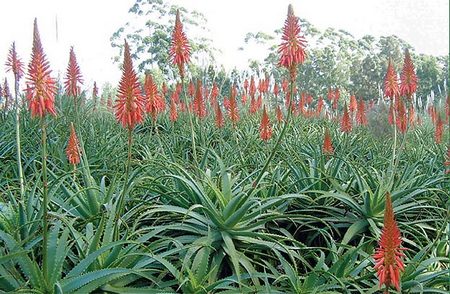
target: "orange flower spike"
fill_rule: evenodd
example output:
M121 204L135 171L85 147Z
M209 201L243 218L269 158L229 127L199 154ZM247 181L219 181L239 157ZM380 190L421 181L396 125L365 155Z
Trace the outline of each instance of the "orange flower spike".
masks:
M264 105L262 117L260 125L260 137L263 141L267 141L271 138L272 134L272 130L269 119L266 109L266 108Z
M415 71L414 65L409 52L406 48L403 67L400 77L400 94L409 98L416 92L418 80Z
M275 97L278 97L279 93L279 88L277 83L275 83L273 89L273 93Z
M332 143L332 141L328 128L325 129L324 138L323 147L322 149L324 154L330 155L334 154L334 149Z
M318 101L317 106L317 110L316 108L317 115L320 115L322 111L324 104L323 98L320 95Z
M24 72L23 66L24 66L22 61L21 60L18 56L15 47L15 42L13 42L9 51L8 57L6 63L5 62L6 72L12 71L17 81L23 76Z
M344 111L341 122L341 131L347 133L351 132L352 128L351 120L349 114L346 104L344 107Z
M254 78L252 75L250 82L249 93L252 99L253 97L254 99L256 92L256 87Z
M177 9L176 15L175 24L172 36L172 41L169 53L172 63L178 67L180 75L183 80L184 77L184 65L190 61L190 54L191 48L188 40L183 30L183 26L180 19L180 13Z
M114 106L116 119L125 127L132 129L138 124L142 122L144 117L144 100L141 94L139 81L133 68L129 46L125 40L124 55L123 70L121 79L119 83L119 87L116 101Z
M291 81L294 81L296 76L297 70L297 65L302 64L306 58L306 54L305 50L306 42L305 38L301 35L300 36L301 30L299 24L299 20L294 14L293 8L291 4L288 7L288 11L287 18L283 30L282 41L279 47L278 51L280 55L280 59L278 65L284 67L288 69L290 73L290 77Z
M201 80L197 80L196 90L195 91L194 108L194 112L199 118L203 118L206 117L206 109L205 102L203 98L202 91L202 87Z
M365 108L365 104L364 100L361 99L357 105L357 109L356 120L359 125L367 125L368 121L367 120Z
M280 123L283 121L283 115L280 105L278 105L276 109L276 114L277 122Z
M72 46L70 49L69 57L69 61L66 74L64 83L64 87L66 95L73 97L77 97L80 93L78 84L83 84L83 80L82 77L73 48Z
M155 121L158 113L162 111L163 108L162 101L163 100L158 93L157 87L153 80L151 74L147 73L145 77L144 85L145 97L145 106L146 112L150 114L151 115L153 120Z
M357 110L357 105L358 107L357 101L355 95L351 95L350 97L350 101L349 108L350 112L353 113Z
M399 130L402 134L406 132L407 126L407 121L406 109L402 99L398 99L397 112L396 117L397 121L396 119L397 126Z
M220 106L219 103L216 103L215 114L215 123L218 128L222 128L224 125L224 120L222 111Z
M438 144L440 144L442 141L443 132L444 128L443 120L442 120L440 115L437 115L437 117L435 125L435 142Z
M402 259L404 256L403 252L404 248L401 248L401 234L395 219L390 195L388 192L386 195L384 218L384 225L376 252L373 256L375 263L374 269L377 271L377 275L380 283L380 288L383 283L386 287L386 293L391 285L395 287L400 292L400 272L404 270L404 265Z
M31 60L28 67L27 84L27 98L32 117L44 117L47 113L56 116L54 102L57 89L55 80L51 76L51 70L45 54L43 50L37 25L37 18L34 22L33 42Z
M384 95L387 97L392 99L396 97L399 97L400 93L397 76L391 59L389 59L389 61L387 71L385 76L384 85Z
M177 121L178 115L176 104L174 99L171 99L170 108L170 110L169 119L173 122Z
M70 132L70 134L66 151L67 158L70 164L75 165L76 165L80 163L80 151L78 138L77 138L75 130L73 123L71 123Z
M232 94L229 100L229 115L231 120L233 124L233 127L239 120L239 114L236 99Z

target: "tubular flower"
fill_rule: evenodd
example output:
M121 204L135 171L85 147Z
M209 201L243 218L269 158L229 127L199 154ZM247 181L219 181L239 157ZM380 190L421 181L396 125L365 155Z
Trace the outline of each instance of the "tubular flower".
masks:
M129 47L127 42L125 40L124 56L123 69L118 91L116 102L114 106L116 119L122 123L123 127L128 127L129 129L133 129L135 125L140 123L143 121L144 109L144 101L141 94L139 81L133 68Z
M80 163L80 151L78 138L77 138L75 130L73 123L71 123L70 132L70 134L66 151L67 158L70 164L75 165Z
M266 109L266 108L264 105L262 117L260 125L260 137L263 141L267 141L271 138L272 134L272 130L269 119Z
M10 48L7 60L5 64L7 72L12 71L17 81L23 76L24 72L23 68L23 64L21 60L17 55L17 53L15 47L15 42L13 42L11 48Z
M335 111L338 107L338 101L340 97L340 92L339 88L337 88L334 90L333 101L332 106Z
M155 84L151 75L147 73L145 77L144 87L145 95L145 100L146 112L150 114L151 115L153 120L155 121L158 114L159 113L163 110L163 106L162 97L159 95L156 84Z
M169 54L171 58L172 63L178 66L179 72L182 79L184 78L184 65L189 62L190 58L190 53L191 49L187 38L183 30L183 26L180 19L180 15L179 10L177 10L174 29L173 31L171 47L169 51Z
M247 77L244 81L243 85L245 93L248 93L248 89L249 83Z
M196 114L199 118L203 118L206 117L206 109L205 102L203 98L202 91L202 87L201 80L197 80L197 83L195 92L194 105L193 103L194 109L194 114Z
M64 86L66 95L74 97L76 97L80 94L79 87L78 83L83 84L83 80L82 77L73 48L74 47L70 47L69 61L65 78Z
M408 50L406 50L405 53L403 68L400 77L400 94L409 98L416 92L418 80L415 71L414 65Z
M216 104L217 98L219 94L219 89L216 83L213 83L213 87L212 87L210 99L211 99L211 105L215 106L214 105Z
M54 101L57 89L56 88L56 83L54 79L50 77L51 72L50 67L43 50L37 25L37 18L34 22L33 42L31 60L28 67L27 84L28 89L27 92L27 99L29 102L29 107L31 111L31 117L37 117L35 116L43 117L48 113L56 115L54 104Z
M280 105L278 105L276 109L276 116L278 123L281 123L283 120L283 115Z
M353 113L357 110L357 105L358 107L357 101L355 95L351 95L350 97L350 101L349 108L350 112Z
M275 83L273 89L273 93L275 96L277 98L279 94L279 88L277 83Z
M5 78L4 82L3 93L0 93L4 98L5 96L5 108L7 111L9 107L9 103L11 96L11 95L7 78Z
M306 57L305 47L306 45L306 41L304 37L300 34L301 30L298 22L298 18L294 14L292 5L288 5L288 11L287 18L283 30L282 41L279 47L278 51L280 55L279 66L285 67L289 70L290 74L291 81L295 80L297 69L297 65L303 63Z
M254 77L252 76L250 81L249 92L250 95L253 99L255 97L256 91L256 87Z
M356 122L360 125L367 125L368 121L367 120L365 109L365 104L364 100L361 99L357 105Z
M322 149L324 154L332 155L334 153L334 149L332 145L332 141L328 128L325 129L324 138L323 147Z
M397 76L391 59L389 59L389 61L387 71L385 76L384 85L384 95L387 97L392 99L397 97L401 94L400 93Z
M405 105L401 99L398 100L396 119L396 122L397 126L401 133L405 133L407 128L407 123L408 119L407 118Z
M348 110L347 111L347 107L345 104L344 108L344 112L341 121L341 131L347 133L351 132L352 128L352 126Z
M172 122L173 122L177 121L178 115L176 104L174 99L171 99L170 108L170 112L169 117Z
M218 128L222 128L224 125L224 120L222 111L220 106L219 103L216 102L215 115L215 123Z
M239 120L239 114L236 99L232 94L229 100L229 115L231 120L233 124L233 127Z
M324 101L322 97L320 96L318 100L316 112L317 115L320 115L322 111L324 105Z
M390 194L387 192L386 197L384 217L384 225L376 252L373 256L375 263L374 269L377 271L377 275L381 286L383 283L386 287L385 293L387 293L390 286L393 285L400 292L400 271L404 271L404 265L401 258L405 255L401 252L405 249L401 247L401 238L400 231L395 220Z
M443 120L442 120L440 115L438 115L436 120L435 129L435 141L438 145L439 144L442 142L443 130L444 129Z

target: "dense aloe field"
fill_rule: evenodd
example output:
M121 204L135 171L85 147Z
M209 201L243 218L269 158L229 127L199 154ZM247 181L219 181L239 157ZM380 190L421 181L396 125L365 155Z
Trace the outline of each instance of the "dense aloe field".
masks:
M7 64L19 85L25 75L27 90L5 95L10 101L0 112L0 293L383 293L448 293L450 289L449 261L450 173L449 98L444 94L422 104L415 95L414 66L406 50L405 64L399 79L389 63L381 96L370 100L358 99L346 90L331 87L321 98L296 91L296 70L307 56L302 48L303 40L295 29L298 24L290 6L280 47L280 67L285 75L281 81L269 76L239 77L228 88L203 74L193 80L185 66L189 61L189 47L177 12L170 55L178 76L161 84L147 74L136 72L125 40L121 81L114 95L99 97L96 91L80 91L81 74L72 49L66 77L60 82L52 78L35 21L32 59L26 69L12 47Z

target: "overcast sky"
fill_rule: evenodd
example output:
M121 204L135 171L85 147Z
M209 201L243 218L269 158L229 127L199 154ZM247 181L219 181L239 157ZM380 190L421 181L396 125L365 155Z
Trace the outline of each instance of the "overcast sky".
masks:
M292 3L296 15L307 20L320 29L331 27L345 30L358 37L368 34L377 36L394 34L407 41L420 53L444 55L449 53L449 0L443 0L308 0L289 1L285 0L230 0L224 1L202 0L173 0L172 3L181 4L189 9L195 9L205 14L215 47L223 51L217 60L230 69L247 59L236 49L242 45L245 33L259 31L272 32L283 25L286 16L288 3ZM15 40L18 53L27 65L31 52L33 19L37 17L44 50L48 57L54 76L59 73L64 74L68 61L69 49L73 44L85 82L85 87L91 88L94 80L101 84L109 80L114 86L120 77L120 69L110 61L114 53L110 45L109 39L114 32L127 21L128 10L136 0L0 0L0 38L0 80L5 77L3 66L11 43ZM58 40L56 36L56 18L58 23Z

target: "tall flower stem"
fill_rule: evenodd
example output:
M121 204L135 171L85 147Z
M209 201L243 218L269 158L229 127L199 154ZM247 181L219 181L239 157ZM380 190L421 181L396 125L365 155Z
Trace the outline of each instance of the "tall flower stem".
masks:
M270 163L276 152L281 142L284 137L289 125L292 111L292 104L294 89L294 82L291 78L290 87L290 96L288 108L287 112L288 111L285 123L281 132L271 152L258 176L254 182L252 187L248 194L249 196L247 197L249 197L253 194L256 189L257 186L261 180Z
M131 163L131 159L132 139L132 129L128 127L128 143L127 158L127 162L125 168L125 177L124 186L118 202L118 205L116 209L116 221L119 219L123 211L124 207L125 196L129 187L128 183L130 167Z
M47 140L46 125L45 120L45 116L41 118L42 144L42 172L43 194L43 244L42 249L43 259L42 264L43 262L43 271L44 281L47 281L48 271L47 245L48 243L48 187L47 176L47 146L46 148Z
M181 79L183 95L183 98L187 112L189 120L190 127L191 133L191 142L193 155L193 159L196 167L198 167L198 162L196 150L196 146L194 129L193 122L190 109L189 108L189 104L188 104L186 92L184 80L184 76L182 76Z
M24 185L24 178L22 166L21 155L21 151L20 128L20 112L18 96L19 98L18 90L19 92L19 81L17 77L15 79L15 121L16 143L16 151L17 159L18 171L20 190L20 197L21 201L23 201L25 192Z
M393 114L394 134L394 140L393 144L392 155L390 171L391 172L388 187L388 191L391 190L394 182L395 170L396 151L397 147L397 129L396 114L395 103L397 102L394 100L399 98L395 97L394 97L391 103L393 103L394 104L393 109Z

